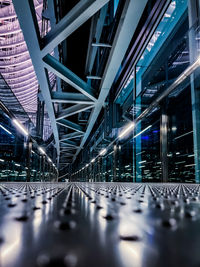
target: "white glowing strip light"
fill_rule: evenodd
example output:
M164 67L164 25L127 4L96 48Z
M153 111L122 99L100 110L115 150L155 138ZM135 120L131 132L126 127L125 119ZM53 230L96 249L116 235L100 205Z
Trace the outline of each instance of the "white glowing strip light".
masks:
M144 161L140 161L139 164L145 163L146 161L145 159Z
M95 162L95 158L94 157L91 161L91 163Z
M13 119L13 122L18 128L19 129L23 132L25 136L28 136L29 135L26 129L15 119Z
M143 130L134 136L135 139L137 137L147 130L153 126L151 125L150 125Z
M53 161L48 157L48 161L51 162Z
M104 155L107 151L106 147L105 149L101 150L101 152L99 154L100 156Z
M195 164L188 164L190 165L185 165L185 167L189 167L197 165Z
M131 124L127 126L127 128L122 131L119 136L119 138L121 138L125 136L127 134L134 128L135 124L133 123L131 123Z
M14 165L20 167L20 164L16 164Z
M12 135L12 133L3 126L0 124L0 127L9 134Z
M44 155L45 154L45 150L44 152L43 148L39 147L38 149L41 153L42 154Z
M4 162L4 160L2 159L0 159L0 162Z

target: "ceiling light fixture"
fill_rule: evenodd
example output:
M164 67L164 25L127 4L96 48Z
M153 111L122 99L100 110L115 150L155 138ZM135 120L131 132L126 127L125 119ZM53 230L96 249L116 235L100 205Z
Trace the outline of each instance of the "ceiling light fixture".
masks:
M2 125L0 123L0 127L9 134L11 135L13 134Z
M17 126L20 131L21 129L21 133L22 131L24 135L27 136L29 135L27 130L25 129L23 125L20 125L22 124L15 119L13 119L13 123Z
M133 130L133 129L135 125L135 123L133 122L131 123L120 133L119 137L120 139L124 137L126 135L132 130Z

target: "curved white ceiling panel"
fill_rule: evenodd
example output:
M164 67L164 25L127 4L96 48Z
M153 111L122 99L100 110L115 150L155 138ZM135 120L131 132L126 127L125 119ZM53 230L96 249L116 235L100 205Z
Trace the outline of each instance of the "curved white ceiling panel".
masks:
M37 111L37 102L38 84L34 69L33 68L29 53L19 24L12 2L12 0L7 0L5 1L1 1L0 6L0 72L3 76L7 83L10 87L20 103L26 112L32 114ZM34 0L34 3L36 11L39 26L41 29L42 21L41 15L43 6L43 0Z

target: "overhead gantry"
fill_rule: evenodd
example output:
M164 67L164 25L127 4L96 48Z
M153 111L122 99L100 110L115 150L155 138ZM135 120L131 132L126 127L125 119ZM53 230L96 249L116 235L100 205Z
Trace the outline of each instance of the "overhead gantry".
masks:
M32 61L51 122L57 151L58 159L60 158L65 165L73 162L87 140L90 134L107 97L132 37L135 31L142 13L146 5L147 1L131 0L125 2L122 13L114 39L112 44L108 44L110 50L106 66L102 77L99 77L101 81L99 90L95 90L89 84L84 81L58 60L57 54L57 47L83 24L100 10L100 20L96 24L98 31L102 32L103 25L105 20L108 0L81 0L42 38L40 35L38 21L36 16L34 4L33 0L13 0L14 5L19 21ZM49 73L52 73L78 91L76 93L66 92L52 90L49 78ZM72 121L69 117L90 109L90 117L85 128L77 122ZM91 37L89 44L91 51L88 55L87 59L86 68L91 70L98 44L93 45ZM55 111L54 103L63 103L72 104L72 106ZM62 135L59 131L59 124L73 132ZM80 137L79 143L72 140ZM52 6L52 0L48 0L49 5ZM96 36L98 43L101 36ZM92 32L89 36L92 37Z

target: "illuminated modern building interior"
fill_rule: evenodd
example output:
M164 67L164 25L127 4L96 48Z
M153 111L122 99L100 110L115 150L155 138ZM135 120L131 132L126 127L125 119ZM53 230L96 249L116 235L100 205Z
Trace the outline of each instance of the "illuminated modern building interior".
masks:
M200 239L198 232L200 221L200 28L200 0L11 0L1 0L0 6L0 266L22 267L41 266L194 266L200 266L200 257L197 249Z

